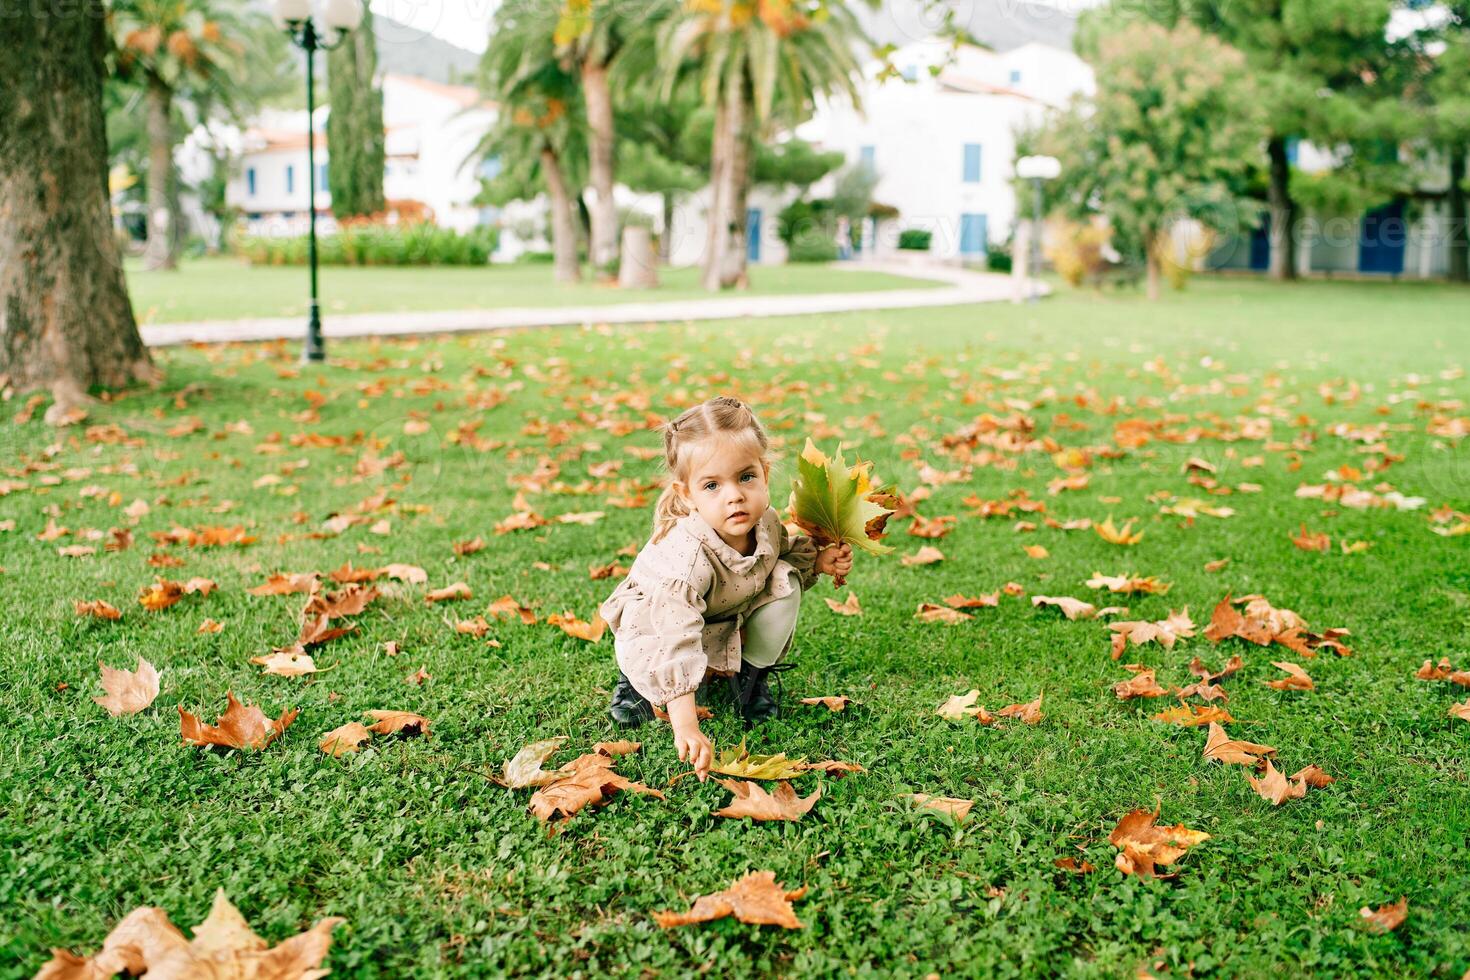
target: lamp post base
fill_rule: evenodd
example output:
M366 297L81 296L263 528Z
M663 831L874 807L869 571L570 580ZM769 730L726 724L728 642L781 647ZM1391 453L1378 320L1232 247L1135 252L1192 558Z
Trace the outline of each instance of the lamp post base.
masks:
M311 301L309 321L306 342L302 351L301 359L302 363L325 362L325 352L318 305L317 301Z

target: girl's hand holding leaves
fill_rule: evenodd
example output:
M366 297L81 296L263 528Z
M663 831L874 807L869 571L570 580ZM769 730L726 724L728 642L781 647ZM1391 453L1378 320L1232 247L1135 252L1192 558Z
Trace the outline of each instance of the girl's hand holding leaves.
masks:
M890 553L891 547L881 543L887 521L897 503L892 486L874 487L871 461L858 460L849 468L839 450L831 457L823 454L809 438L798 462L798 473L793 482L789 508L795 523L821 547L846 544L875 555ZM834 576L834 587L844 586L846 569ZM846 559L850 567L850 550Z

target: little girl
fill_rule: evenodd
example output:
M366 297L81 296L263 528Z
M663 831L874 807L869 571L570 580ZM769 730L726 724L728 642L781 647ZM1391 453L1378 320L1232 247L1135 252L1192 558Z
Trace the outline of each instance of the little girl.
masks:
M810 537L791 537L769 501L770 466L767 434L750 408L735 398L719 396L687 410L663 427L666 466L671 478L656 504L653 533L625 578L598 610L612 631L619 674L608 712L619 725L635 726L652 717L652 703L666 706L680 760L691 762L702 781L712 761L712 745L697 725L695 693L710 673L730 677L737 707L747 721L772 717L779 710L764 681L769 671L785 669L802 593L822 574L845 575L852 565L850 544L818 549Z

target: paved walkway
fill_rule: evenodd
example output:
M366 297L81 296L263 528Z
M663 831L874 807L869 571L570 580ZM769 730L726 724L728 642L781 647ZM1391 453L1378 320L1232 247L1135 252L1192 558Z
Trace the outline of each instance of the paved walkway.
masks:
M975 272L938 265L911 265L898 262L844 263L837 274L858 276L866 272L880 272L949 283L945 287L796 295L724 295L689 300L636 302L602 305L348 314L332 314L323 318L325 338L411 335L495 330L545 326L692 321L963 305L1013 300L1016 286L1008 275ZM143 341L149 346L301 338L304 332L305 317L183 322L141 326Z

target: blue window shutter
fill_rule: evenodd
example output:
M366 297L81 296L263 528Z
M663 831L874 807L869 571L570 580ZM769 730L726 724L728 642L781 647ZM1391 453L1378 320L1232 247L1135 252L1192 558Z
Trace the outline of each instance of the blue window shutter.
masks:
M1018 84L1022 81L1022 72L1018 69L1012 69L1009 74L1009 80L1011 85Z
M285 167L285 177L286 191L289 195L294 192L294 166L289 164Z
M255 168L251 167L246 169L247 195L253 197L256 193L256 173Z
M963 181L967 183L980 183L982 174L982 146L978 144L965 144L963 160Z
M865 145L860 148L860 161L862 166L870 171L876 171L876 147L872 145Z
M317 180L318 190L324 192L329 189L328 174L327 164L317 164Z

